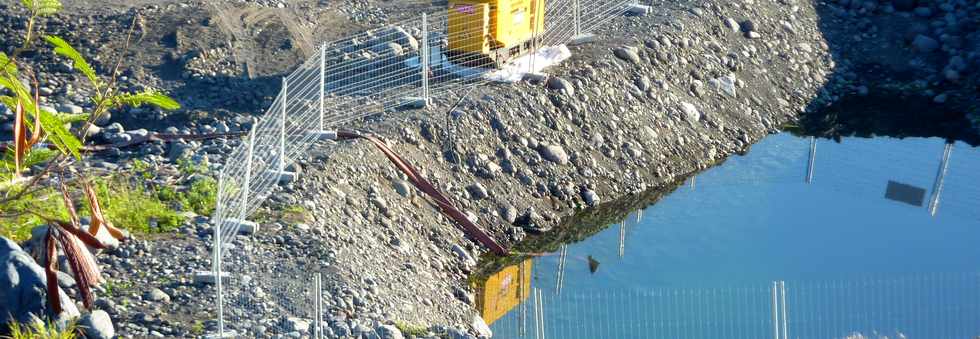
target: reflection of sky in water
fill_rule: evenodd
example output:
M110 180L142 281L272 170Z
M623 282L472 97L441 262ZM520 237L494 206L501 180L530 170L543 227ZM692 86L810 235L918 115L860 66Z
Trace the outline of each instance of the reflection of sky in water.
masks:
M624 257L620 257L621 225L613 225L584 242L568 245L561 296L555 296L558 254L535 260L533 287L544 289L546 323L561 335L553 338L662 337L686 338L772 337L770 284L776 280L786 280L789 324L798 337L837 338L853 330L876 331L893 336L900 329L911 338L959 337L980 334L978 311L980 279L973 274L947 274L953 272L980 272L980 180L980 150L958 143L951 152L936 217L927 210L943 154L944 142L938 139L847 138L841 144L818 138L812 184L805 184L811 140L784 134L772 136L755 146L746 157L734 157L719 167L708 170L661 201L626 220ZM923 207L884 198L889 180L925 190ZM501 338L512 337L517 311L493 325ZM620 325L587 334L590 322L602 327L606 321ZM590 273L587 260L590 255L600 263L597 273ZM640 324L660 324L644 330ZM531 323L527 335L534 337Z

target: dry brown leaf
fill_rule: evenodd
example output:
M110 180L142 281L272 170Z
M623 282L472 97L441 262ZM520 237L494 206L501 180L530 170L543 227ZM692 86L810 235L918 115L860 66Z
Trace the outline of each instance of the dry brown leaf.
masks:
M110 235L119 240L124 240L125 234L120 230L112 225L103 212L96 193L90 182L86 182L84 185L84 190L89 203L91 218L92 219L89 231L93 236L97 236L99 229L104 226Z
M13 135L14 135L14 163L15 169L14 173L15 177L20 177L21 170L28 147L24 113L24 108L20 102L18 102L15 111Z
M59 314L63 312L61 305L60 291L57 278L57 251L53 234L54 228L49 226L47 235L45 236L47 253L45 254L46 260L45 266L46 278L46 283L49 305L55 314Z

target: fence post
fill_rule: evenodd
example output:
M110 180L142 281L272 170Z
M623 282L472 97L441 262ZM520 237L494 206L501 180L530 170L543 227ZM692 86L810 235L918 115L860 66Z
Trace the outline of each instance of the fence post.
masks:
M573 16L574 36L577 37L581 35L581 31L580 6L580 0L573 0Z
M320 61L320 88L319 103L320 107L319 118L319 127L318 132L322 132L324 129L325 100L325 68L326 46L326 42L321 46Z
M323 307L323 300L322 293L323 289L322 282L322 273L318 272L317 275L317 290L316 290L318 302L318 308L319 310L316 318L320 327L320 339L324 337L322 325L323 325L323 316L324 312Z
M421 37L422 39L420 49L420 61L422 93L421 94L424 106L428 105L430 99L429 94L429 81L430 57L428 31L428 25L427 14L423 12L422 16Z
M212 272L215 278L217 296L218 332L219 338L224 338L223 303L222 268L221 260L222 256L221 236L222 230L222 219L220 216L216 219L213 241L213 267ZM224 177L225 171L219 172L218 187L218 192L215 210L220 212L221 208L221 198L223 191Z
M285 159L286 119L288 96L288 87L287 80L283 77L282 92L281 115L279 139L279 156L278 171L277 175L282 175L285 170Z
M252 173L252 169L256 127L257 123L253 123L249 136L247 147L247 156L245 165L246 167L245 172L244 183L242 189L242 195L241 208L239 214L239 222L245 222L247 215L247 210L248 198L250 191L250 182Z
M318 272L313 275L313 303L314 301L313 310L313 315L312 319L314 323L313 330L313 335L315 339L318 339L322 338L322 331L320 319L321 315L321 309L320 311L321 303L321 295L320 290L321 276L319 272Z

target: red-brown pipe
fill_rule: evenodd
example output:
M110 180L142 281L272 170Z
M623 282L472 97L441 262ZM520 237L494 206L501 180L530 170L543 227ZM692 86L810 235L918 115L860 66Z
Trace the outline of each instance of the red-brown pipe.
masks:
M400 170L408 176L409 180L420 190L432 198L444 214L456 221L468 235L474 238L495 253L499 255L505 256L509 254L508 250L502 246L470 220L469 218L452 204L451 201L422 176L418 172L414 167L394 152L382 141L372 136L365 135L351 131L344 131L342 130L337 132L338 139L353 139L357 138L369 140Z

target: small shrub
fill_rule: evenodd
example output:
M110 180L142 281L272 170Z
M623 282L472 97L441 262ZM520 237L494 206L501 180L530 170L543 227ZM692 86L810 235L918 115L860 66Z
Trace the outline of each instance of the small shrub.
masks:
M424 327L419 325L415 325L404 322L399 321L395 323L395 327L404 335L411 337L424 337L428 335L428 329Z
M1 222L3 224L0 228L0 236L6 237L15 241L27 241L31 236L31 230L35 227L46 222L36 214L48 215L64 219L68 219L68 213L61 198L61 193L52 188L47 188L30 194L25 194L22 198L14 200L8 203L11 210L32 210L38 214L25 213L20 214L15 217L7 218Z
M64 329L60 328L52 322L39 322L29 325L22 324L12 321L9 325L10 335L2 338L17 339L74 339L79 337L76 334L76 323L69 323Z
M185 209L188 208L200 215L209 215L213 213L215 207L217 196L217 190L218 184L216 180L210 177L204 177L193 182L190 186L187 192L185 192L180 200Z
M121 227L136 233L158 233L170 231L177 227L184 221L182 216L175 211L157 196L151 194L142 185L134 184L122 178L110 178L95 180L95 188L108 218ZM150 224L155 221L155 227Z
M304 223L308 222L312 218L309 211L304 207L300 205L292 205L283 209L281 213L280 219L286 222L294 224L297 223Z

